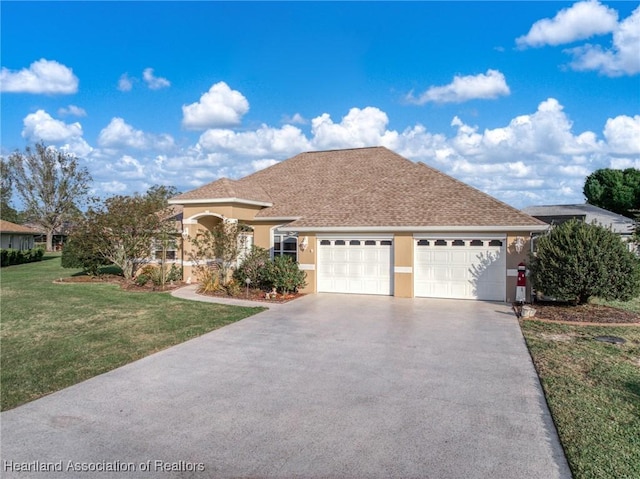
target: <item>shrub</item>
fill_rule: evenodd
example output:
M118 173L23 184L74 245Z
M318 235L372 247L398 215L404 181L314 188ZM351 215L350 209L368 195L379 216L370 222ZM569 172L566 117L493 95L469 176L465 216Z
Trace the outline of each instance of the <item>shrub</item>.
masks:
M253 246L250 252L245 258L238 269L234 273L234 279L241 285L246 285L246 278L250 279L250 286L256 288L265 288L269 286L266 280L265 268L270 261L269 255L269 251L263 248L253 245Z
M40 248L35 248L28 250L4 249L0 250L0 266L4 267L5 266L15 265L33 262L42 260L44 254L44 250Z
M162 274L164 270L164 283L181 280L181 270L174 264L172 264L170 269L167 265L158 265L148 264L141 268L139 273L134 280L137 285L144 286L148 281L152 281L155 286L163 286L163 279ZM144 276L144 279L138 279ZM140 281L145 281L141 283Z
M633 253L629 252L619 236L604 227L575 220L553 227L550 232L538 239L536 254L531 257L530 268L533 286L547 295L581 304L586 303L592 296L625 301L640 295L640 263Z
M267 263L264 269L265 277L265 281L268 287L272 287L284 294L288 292L294 292L306 285L305 281L306 273L300 270L297 263L290 256L277 256L271 261Z
M101 255L93 251L93 248L79 239L72 237L68 239L63 248L61 258L61 266L64 268L81 268L87 273L93 276L98 276L99 268L105 265L105 261Z

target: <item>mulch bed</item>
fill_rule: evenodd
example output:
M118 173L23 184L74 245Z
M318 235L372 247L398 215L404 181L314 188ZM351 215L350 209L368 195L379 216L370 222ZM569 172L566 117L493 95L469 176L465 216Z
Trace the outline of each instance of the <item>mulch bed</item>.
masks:
M593 324L627 324L640 323L640 314L602 305L588 304L576 306L556 303L548 303L536 302L532 306L536 311L535 316L529 319L538 320L544 320L554 322L582 323Z
M210 292L204 293L198 292L198 294L215 297L252 301L267 303L286 303L305 295L301 293L292 293L284 295L278 293L275 299L267 299L265 296L266 292L259 289L249 289L248 294L245 288L241 293L235 296L231 296L224 292Z
M166 283L164 289L154 285L151 281L142 286L126 281L123 276L106 274L97 276L81 275L63 278L53 281L56 283L106 284L115 284L120 286L124 290L134 292L165 292L174 290L183 286L182 282Z
M124 277L116 275L105 274L97 276L81 275L61 278L53 282L60 283L102 284L106 283L119 285L124 290L132 292L166 292L175 290L185 285L181 282L167 283L163 290L156 286L150 281L143 286L133 283L125 281ZM259 289L249 289L248 295L244 288L241 293L235 296L230 296L224 291L212 293L198 293L208 296L232 299L254 301L264 303L285 303L303 296L301 293L294 293L285 295L277 294L275 299L266 299L265 292Z

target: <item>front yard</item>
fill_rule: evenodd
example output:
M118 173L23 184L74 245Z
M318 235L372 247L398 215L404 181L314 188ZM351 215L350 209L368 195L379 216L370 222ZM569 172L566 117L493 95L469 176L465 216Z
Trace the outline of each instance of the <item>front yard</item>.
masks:
M127 292L112 284L54 284L53 280L72 275L77 271L61 268L59 255L49 255L41 262L8 267L1 270L0 311L1 410L6 410L113 369L148 355L257 313L264 308L235 307L181 300L164 293Z
M640 326L613 327L554 324L525 320L522 324L522 329L541 381L568 460L575 479L609 478L616 479L640 477ZM625 344L614 344L594 340L599 336L613 336L625 339ZM638 300L625 304L614 305L632 310L638 305Z

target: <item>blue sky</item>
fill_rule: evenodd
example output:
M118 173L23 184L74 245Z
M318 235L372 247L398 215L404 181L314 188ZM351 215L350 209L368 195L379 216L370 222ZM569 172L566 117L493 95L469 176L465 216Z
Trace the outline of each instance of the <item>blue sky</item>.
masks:
M638 2L588 2L255 2L1 2L1 146L3 156L40 140L77 155L92 173L94 193L101 196L142 192L154 184L173 185L184 192L223 176L238 178L304 151L383 145L415 161L423 161L514 206L583 202L582 188L586 175L599 168L640 168L640 8Z

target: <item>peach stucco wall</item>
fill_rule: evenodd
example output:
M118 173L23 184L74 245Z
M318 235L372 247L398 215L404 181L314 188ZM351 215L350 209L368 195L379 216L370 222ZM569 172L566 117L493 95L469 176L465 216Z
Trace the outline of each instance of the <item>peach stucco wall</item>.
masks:
M262 208L258 206L232 204L202 204L185 206L183 215L185 220L184 228L188 228L190 237L196 235L198 230L210 227L217 222L221 221L220 216L227 218L234 218L253 227L253 239L255 245L267 249L272 248L272 229L282 225L283 221L255 221L255 214ZM411 232L399 232L394 234L393 276L395 297L412 298L414 294L414 238ZM530 234L521 232L511 232L507 234L506 283L506 301L511 302L515 301L516 279L514 273L521 261L527 263L530 249ZM303 290L304 293L317 293L316 269L317 265L317 237L315 233L300 233L299 242L306 236L308 246L304 251L298 250L298 261L306 275L306 286ZM192 281L196 281L192 265L184 264L184 279L191 277ZM184 243L184 259L188 263L192 246L189 238ZM525 240L521 253L516 253L515 242L519 236ZM530 283L527 289L527 299L530 300ZM177 252L182 258L182 251Z

